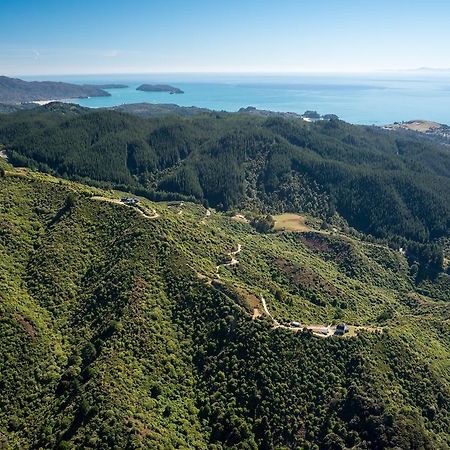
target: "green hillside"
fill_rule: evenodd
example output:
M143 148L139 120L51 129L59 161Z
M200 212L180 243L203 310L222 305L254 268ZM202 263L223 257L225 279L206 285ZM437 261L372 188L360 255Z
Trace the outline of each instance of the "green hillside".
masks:
M56 103L42 108L0 116L0 141L13 164L30 167L76 180L93 183L100 187L113 187L143 195L152 200L191 200L223 210L243 208L273 213L284 212L302 212L311 214L331 224L336 212L353 228L394 247L406 249L411 263L418 263L420 276L439 273L443 265L442 239L449 238L450 220L450 155L449 148L426 139L372 127L351 125L337 120L324 121L314 124L282 117L263 117L242 113L214 113L185 117L173 117L145 119L114 111L91 111L75 106Z
M23 102L29 102L47 100L74 98L86 98L91 96L100 97L110 96L110 94L99 86L91 85L80 85L62 82L46 81L26 81L16 78L12 78L4 76L0 76L0 103L11 104L19 104Z
M16 449L38 448L259 449L444 449L450 447L450 303L449 276L442 272L437 278L417 281L404 255L377 242L363 242L342 222L329 231L319 229L321 221L307 216L309 231L301 233L259 233L242 219L189 202L152 202L142 198L138 209L119 204L120 192L96 188L24 169L15 169L0 160L0 447ZM2 135L40 126L52 149L47 120L64 131L71 157L84 158L77 123L87 120L101 135L103 115L80 116L67 112L69 119L27 116L21 124L3 121ZM27 161L81 176L80 165L68 162L69 155L40 159L40 136L29 133L37 142ZM177 153L195 156L178 131L189 124L175 119L170 133L155 122L145 123L153 140L169 134L179 143ZM343 322L351 325L351 332L341 337L319 337L318 328ZM105 127L110 131L137 126L128 116L113 114ZM13 160L32 147L14 143ZM202 118L206 129L223 119ZM104 160L96 166L100 173L109 167ZM125 182L138 186L139 179L132 176ZM80 135L88 142L93 131ZM266 145L274 139L267 130ZM241 116L232 121L251 121ZM95 149L102 156L103 144Z

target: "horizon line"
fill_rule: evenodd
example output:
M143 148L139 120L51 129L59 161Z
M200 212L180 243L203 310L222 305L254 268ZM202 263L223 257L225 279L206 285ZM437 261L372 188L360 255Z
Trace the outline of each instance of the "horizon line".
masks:
M418 67L420 68L390 69L345 70L290 70L286 71L266 70L244 70L240 71L224 70L178 70L130 71L116 72L112 71L90 72L58 72L48 73L14 74L1 74L0 76L5 76L14 78L21 77L43 77L48 76L52 77L59 76L100 76L113 75L117 76L124 75L245 75L276 76L309 75L341 75L364 74L376 74L413 73L417 72L440 73L450 72L450 68L438 68Z

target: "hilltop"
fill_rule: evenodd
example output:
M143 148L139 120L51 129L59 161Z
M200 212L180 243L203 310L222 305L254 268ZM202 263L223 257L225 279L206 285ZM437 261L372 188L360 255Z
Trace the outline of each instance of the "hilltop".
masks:
M103 190L23 169L15 169L0 160L0 256L1 296L0 365L2 396L0 403L0 440L6 448L235 448L390 448L427 449L444 448L450 444L450 372L449 297L444 278L416 287L404 255L387 247L365 242L341 230L321 231L317 220L307 215L304 232L258 233L249 223L190 202L151 202L141 197L138 209L120 204L121 192ZM294 321L311 328L346 322L359 333L355 336L321 338L289 325Z
M75 98L80 98L104 96L109 96L110 94L100 88L93 86L72 84L68 83L47 81L31 81L29 82L18 79L0 76L0 103L17 103L39 101Z
M157 117L169 115L187 116L191 116L199 114L211 113L212 111L208 109L195 107L194 106L188 107L179 106L175 104L167 104L136 103L132 104L125 104L104 109L112 110L135 115L142 117Z
M411 121L395 123L390 125L386 125L384 128L390 130L405 130L409 132L413 132L422 134L448 145L450 144L450 126L431 121L423 120L415 120Z

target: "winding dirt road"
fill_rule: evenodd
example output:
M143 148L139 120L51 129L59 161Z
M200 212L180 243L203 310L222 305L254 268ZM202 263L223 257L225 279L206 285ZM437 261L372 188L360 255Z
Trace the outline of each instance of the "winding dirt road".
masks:
M136 206L128 205L122 202L118 199L111 198L99 196L95 196L91 197L92 200L109 202L110 203L118 204L135 210L136 211L144 217L148 219L155 219L159 217L161 217L160 216L155 209L149 210L143 206Z
M220 278L219 271L220 267L233 266L239 264L239 261L234 257L241 252L242 248L241 244L239 243L237 247L237 250L227 253L227 256L231 256L231 261L227 263L216 265L216 270L217 278L221 279Z
M264 311L267 316L272 319L273 322L275 327L279 327L281 326L279 322L274 318L268 309L266 301L262 294L261 293L260 297L263 308Z

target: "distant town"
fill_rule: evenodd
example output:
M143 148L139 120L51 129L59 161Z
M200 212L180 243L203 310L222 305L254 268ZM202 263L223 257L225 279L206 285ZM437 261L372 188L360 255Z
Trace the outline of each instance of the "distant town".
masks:
M382 127L387 130L403 130L418 133L424 134L428 136L445 144L450 145L450 126L431 121L423 120L411 120L413 121L400 122L396 122L393 124Z

